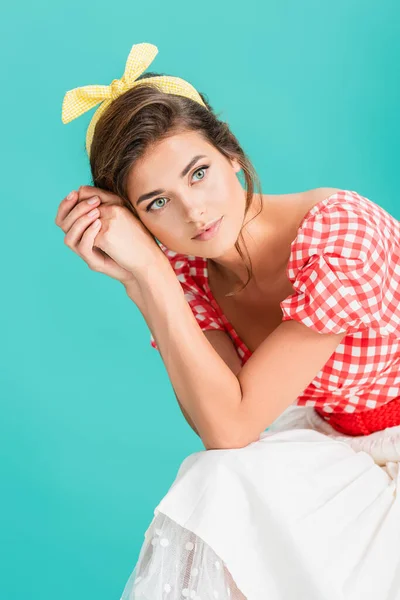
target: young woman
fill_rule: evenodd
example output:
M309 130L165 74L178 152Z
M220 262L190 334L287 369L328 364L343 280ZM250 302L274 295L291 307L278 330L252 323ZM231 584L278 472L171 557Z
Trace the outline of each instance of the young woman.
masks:
M400 223L379 205L355 191L323 188L282 195L255 194L257 178L250 161L226 123L218 119L205 97L181 79L143 72L158 51L152 44L138 44L131 49L124 75L109 86L89 86L68 92L63 107L64 123L104 99L88 129L86 142L94 186L82 186L60 203L55 222L65 233L65 243L82 257L92 269L119 280L142 313L150 329L152 346L159 349L184 417L203 442L206 450L189 455L183 462L170 489L156 508L137 562L122 595L123 600L177 600L181 598L231 600L317 600L400 599L400 501L399 497L400 413ZM243 171L245 190L237 176Z

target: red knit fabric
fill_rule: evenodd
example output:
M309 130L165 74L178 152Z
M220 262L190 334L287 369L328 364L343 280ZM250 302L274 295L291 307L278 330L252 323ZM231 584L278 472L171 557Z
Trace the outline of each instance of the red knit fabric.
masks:
M354 436L361 435L366 435L386 428L400 425L400 396L377 408L366 411L350 413L332 413L329 417L320 409L313 409L336 430L345 434Z

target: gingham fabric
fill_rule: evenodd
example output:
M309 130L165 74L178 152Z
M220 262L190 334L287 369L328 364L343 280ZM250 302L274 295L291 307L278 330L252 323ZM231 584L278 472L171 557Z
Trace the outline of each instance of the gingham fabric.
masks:
M321 333L348 332L324 367L293 404L315 407L328 421L330 413L352 413L377 408L395 398L400 398L400 222L378 205L354 191L341 190L316 204L306 214L291 245L291 251L286 273L296 291L280 303L284 321L294 319ZM208 284L206 258L178 254L161 246L171 263L181 284L188 302L202 330L219 329L227 332L232 340L243 365L252 354L240 339L214 299ZM151 334L151 346L157 347Z

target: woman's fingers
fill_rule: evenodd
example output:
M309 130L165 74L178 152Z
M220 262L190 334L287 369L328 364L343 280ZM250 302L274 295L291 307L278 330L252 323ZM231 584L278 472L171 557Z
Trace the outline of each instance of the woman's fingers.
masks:
M61 228L62 223L68 214L76 204L78 201L78 193L75 191L71 191L60 203L57 212L55 220L55 224Z
M79 200L80 201L86 200L94 196L98 196L101 194L107 194L109 193L104 190L93 186L85 185L81 185L83 186L80 186L77 192Z
M101 227L101 221L97 219L87 227L84 232L81 239L78 244L77 251L79 254L93 271L103 271L105 264L105 257L99 249L93 248L94 241Z
M115 261L99 248L94 247L95 239L101 228L101 223L97 218L85 231L78 245L78 252L88 265L91 270L106 274L120 281L124 284L130 283L135 280L132 274L120 266Z
M62 201L58 217L58 224L65 233L68 233L77 220L79 220L82 216L89 215L94 208L100 206L100 199L97 197L93 197L86 201L80 202L76 200L69 201L69 204Z
M85 208L86 212L76 219L68 230L64 238L64 243L74 251L79 254L79 250L78 246L87 227L91 225L95 220L99 218L100 214L99 208L95 206L95 209L89 206Z
M98 196L104 205L118 205L123 206L124 204L121 198L115 194L109 191L93 186L85 185L80 186L78 190L79 202L85 201L94 196Z
M64 232L68 234L71 229L77 221L85 222L85 218L89 218L92 222L92 216L99 216L99 208L101 203L99 197L95 197L86 201L78 203L65 218L61 226Z
M64 243L84 260L91 270L103 273L126 284L134 279L132 273L126 270L99 248L94 247L95 239L101 228L100 213L100 205L105 206L115 204L123 205L121 199L113 194L92 186L81 186L78 191L73 191L61 201L56 215L55 222L66 234L64 238ZM95 193L97 197L94 202L89 203L93 198Z

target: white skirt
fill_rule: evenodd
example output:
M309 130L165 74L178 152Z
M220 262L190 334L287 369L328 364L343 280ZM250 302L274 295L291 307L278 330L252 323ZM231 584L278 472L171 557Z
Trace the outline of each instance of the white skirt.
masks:
M400 425L365 436L346 436L336 431L310 407L291 406L254 442L243 448L200 451L185 457L169 490L154 510L154 517L144 535L144 541L138 559L122 593L121 600L319 600L400 600L400 499L399 495Z

